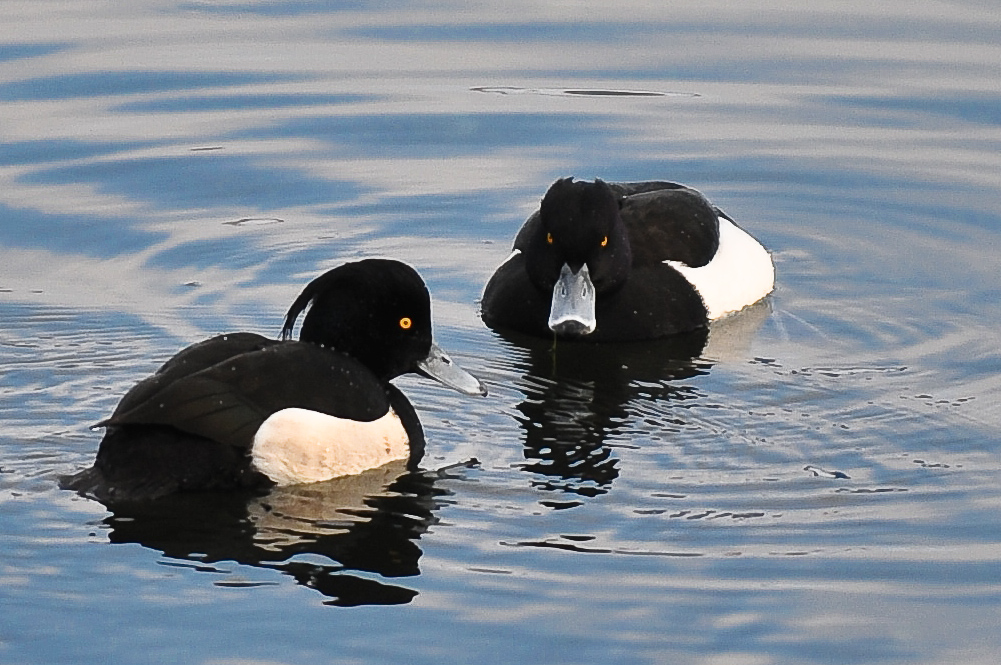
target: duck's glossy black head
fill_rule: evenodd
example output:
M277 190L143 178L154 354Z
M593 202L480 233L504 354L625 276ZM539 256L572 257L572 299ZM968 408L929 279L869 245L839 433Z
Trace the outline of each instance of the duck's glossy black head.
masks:
M593 182L575 181L571 177L555 181L541 201L538 227L524 250L531 277L539 287L548 290L555 284L565 263L576 274L585 263L598 293L614 290L627 278L631 255L627 232L619 213L619 199L608 185L599 179Z
M532 282L540 290L553 293L553 312L550 318L550 326L555 332L573 335L590 333L594 328L594 300L616 291L628 280L632 258L632 253L626 228L620 216L619 198L606 183L598 179L593 182L577 181L567 178L558 180L550 187L542 200L535 229L523 247L526 269ZM564 306L569 313L563 316L560 311Z
M282 332L283 339L290 338L298 315L310 305L300 331L300 340L330 347L358 359L385 382L406 372L418 372L436 379L457 390L471 394L486 394L481 384L452 362L433 342L430 295L422 279L414 269L398 261L382 259L367 259L334 268L309 283L289 309Z

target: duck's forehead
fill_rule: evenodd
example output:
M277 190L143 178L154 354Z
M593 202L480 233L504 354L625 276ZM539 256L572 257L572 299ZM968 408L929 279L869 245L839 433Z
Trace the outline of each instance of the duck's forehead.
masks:
M415 291L411 293L398 293L388 298L373 302L373 306L377 307L384 313L390 317L408 316L415 321L424 321L430 319L430 301L426 295Z
M582 205L581 200L574 200L567 205L554 210L549 214L543 216L543 224L547 232L551 233L562 241L566 242L572 239L577 239L584 243L589 244L598 241L604 236L608 235L614 222L614 216L607 215L605 211L593 206Z
M617 208L614 200L609 200L598 192L583 190L581 191L561 193L556 196L548 196L543 200L540 212L543 223L553 228L576 226L592 227L603 230L610 226L614 221Z
M366 294L374 300L390 303L414 304L428 306L430 298L427 288L419 274L408 265L394 261L373 259L361 262L363 264L369 263L379 270L372 270L362 274L354 284L360 294Z
M365 288L359 291L370 293L373 300L381 302L388 307L417 306L426 308L430 306L430 295L422 280L416 279L410 279L408 275L384 275L370 281Z

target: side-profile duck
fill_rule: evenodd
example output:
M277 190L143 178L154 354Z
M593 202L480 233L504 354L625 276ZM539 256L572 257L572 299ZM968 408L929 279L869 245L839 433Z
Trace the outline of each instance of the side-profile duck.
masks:
M244 332L213 337L184 349L126 393L111 416L94 426L107 428L93 467L63 479L61 486L110 501L147 499L182 491L252 489L325 480L377 467L393 460L408 459L415 466L424 452L424 434L413 405L389 380L412 371L434 379L467 395L486 395L483 385L453 362L432 340L431 297L419 273L404 263L381 259L368 259L336 267L310 282L289 308L279 340ZM290 339L298 316L308 307L297 342Z
M768 250L694 189L670 182L615 183L578 181L567 178L556 181L547 191L538 210L529 217L516 236L512 253L486 284L480 314L487 325L536 336L607 341L652 339L694 330L765 298L774 287L774 267Z

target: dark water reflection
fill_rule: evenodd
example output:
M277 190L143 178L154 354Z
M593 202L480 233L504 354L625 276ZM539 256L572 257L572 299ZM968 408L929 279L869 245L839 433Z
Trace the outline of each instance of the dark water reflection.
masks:
M594 344L583 342L553 342L515 334L505 335L507 343L527 349L527 363L517 384L525 399L516 407L521 415L519 421L524 431L524 470L547 477L536 484L546 489L591 496L606 492L618 474L618 460L608 440L631 422L628 404L637 399L656 401L680 401L694 398L693 389L677 382L708 371L712 363L697 361L708 339L708 330L649 343Z
M535 483L539 488L591 497L607 492L619 472L615 448L630 445L623 440L623 433L637 434L645 428L641 413L651 408L663 415L657 426L684 426L684 403L706 397L687 380L710 373L715 358L726 357L747 348L771 310L768 300L715 324L711 328L659 340L636 343L595 344L579 341L552 341L502 330L498 333L508 347L502 352L505 357L523 357L512 365L512 371L521 375L513 382L524 398L517 406L526 462L521 469L543 477ZM580 502L551 500L544 503L553 507L572 507Z
M212 565L231 561L247 566L277 570L329 598L326 604L341 606L402 604L410 602L418 592L391 580L418 575L421 552L418 541L437 520L435 514L448 492L434 486L448 473L407 473L404 464L392 464L362 474L310 485L276 488L263 496L249 497L239 494L199 494L175 496L153 504L108 506L112 514L103 520L111 543L135 543L162 553L171 560L192 562L191 567L200 572L223 574L227 569ZM220 581L218 586L245 584L238 581Z

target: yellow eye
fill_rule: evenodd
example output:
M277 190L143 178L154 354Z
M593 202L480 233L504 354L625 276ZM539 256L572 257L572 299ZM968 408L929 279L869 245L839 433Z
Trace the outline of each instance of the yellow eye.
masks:
M401 329L407 330L412 327L412 319L408 317L404 317L399 320L399 325Z
M547 233L546 240L547 244L553 244L553 237L551 233Z
M602 240L600 244L602 247L606 247L608 243L608 238L606 235Z

